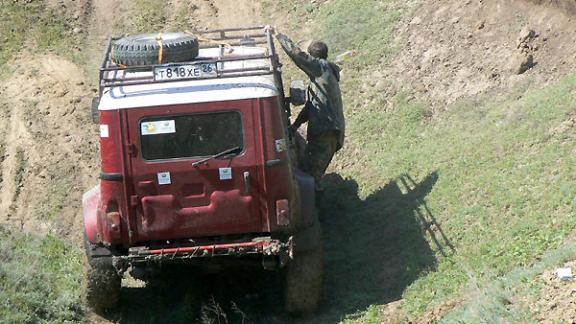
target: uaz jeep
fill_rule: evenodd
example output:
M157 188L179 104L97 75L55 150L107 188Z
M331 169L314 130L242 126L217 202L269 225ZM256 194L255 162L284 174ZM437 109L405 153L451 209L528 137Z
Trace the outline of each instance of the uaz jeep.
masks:
M299 170L291 150L293 140L288 132L291 100L284 93L279 61L271 35L260 27L200 32L192 36L182 33L133 36L109 41L100 70L100 92L93 104L93 114L100 128L101 168L99 185L83 195L83 203L87 265L87 302L97 310L113 307L118 302L122 275L129 270L133 277L147 279L146 272L160 264L181 263L201 267L207 263L233 263L240 260L260 264L266 269L278 269L285 274L286 310L293 313L312 312L319 302L322 277L322 248L314 194L314 179Z

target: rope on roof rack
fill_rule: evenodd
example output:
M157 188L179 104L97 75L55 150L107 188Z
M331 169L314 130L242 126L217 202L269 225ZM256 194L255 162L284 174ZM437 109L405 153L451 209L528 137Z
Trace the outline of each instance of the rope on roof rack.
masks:
M160 32L156 38L156 40L159 46L158 60L158 64L162 64L163 58L163 48L162 37L162 33Z
M223 45L228 49L232 49L232 48L231 44L222 41L218 41L211 39L198 35L195 34L187 30L185 33L195 36L199 41L201 41L212 44L219 45Z

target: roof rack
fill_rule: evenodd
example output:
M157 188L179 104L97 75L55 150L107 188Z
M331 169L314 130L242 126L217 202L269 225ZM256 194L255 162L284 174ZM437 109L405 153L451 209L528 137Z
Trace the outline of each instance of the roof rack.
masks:
M280 69L280 65L271 33L262 26L255 27L222 29L201 31L195 31L191 33L198 37L201 49L207 49L212 48L219 49L219 55L212 57L200 57L191 61L153 65L125 66L115 63L111 57L111 49L114 42L121 37L110 37L102 62L99 73L99 97L101 97L105 88L110 87L175 82L212 79L270 75L274 75L276 83L280 85L279 90L283 99L284 94ZM196 67L207 65L213 69L210 73L199 76L181 77L170 79L159 78L156 74L162 69L179 67L187 65ZM231 47L247 45L261 47L266 49L262 54L240 55L232 55L226 56L226 50ZM256 62L251 64L223 64L227 62ZM226 69L226 65L234 67Z

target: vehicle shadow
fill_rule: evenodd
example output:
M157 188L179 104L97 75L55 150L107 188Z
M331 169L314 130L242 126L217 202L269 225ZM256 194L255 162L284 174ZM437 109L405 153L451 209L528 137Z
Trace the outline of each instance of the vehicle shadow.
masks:
M364 199L359 197L357 181L350 179L343 179L338 173L325 176L326 191L321 206L321 213L325 246L325 267L324 304L318 316L323 321L330 322L337 321L365 309L371 305L381 305L400 299L406 287L416 280L421 272L436 269L436 257L426 237L428 235L440 254L453 253L453 246L446 237L425 203L425 197L430 193L438 178L438 172L433 172L417 184L409 175L403 175L377 190Z
M377 190L364 199L360 197L358 183L353 179L345 179L337 174L328 174L324 180L326 190L320 204L321 221L323 228L325 275L323 301L318 313L306 318L293 318L284 313L282 298L282 278L278 272L267 272L253 268L236 269L213 275L201 275L185 269L171 273L164 285L151 285L141 288L123 288L121 304L118 310L106 316L110 320L121 323L299 323L335 323L366 309L371 305L381 305L400 299L405 289L424 271L436 269L436 256L428 241L435 245L437 253L444 254L453 253L454 249L426 205L425 198L431 191L438 178L438 173L434 172L417 184L410 176L404 175Z

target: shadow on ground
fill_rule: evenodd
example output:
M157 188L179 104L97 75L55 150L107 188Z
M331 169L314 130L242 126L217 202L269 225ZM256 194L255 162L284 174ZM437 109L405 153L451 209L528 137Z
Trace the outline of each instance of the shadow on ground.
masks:
M435 171L429 175L420 183L415 183L409 176L405 175L387 184L363 199L358 196L358 185L354 179L344 179L335 173L325 177L326 194L321 206L325 245L325 272L324 306L319 316L329 322L335 322L365 309L371 305L381 305L400 299L405 288L415 280L422 271L435 269L436 263L435 255L425 237L427 229L432 225L440 229L425 204L424 198L429 194L437 180L438 175Z
M350 179L344 179L335 173L325 176L326 191L320 205L321 217L324 233L325 259L325 279L322 305L317 314L308 318L292 318L283 313L280 275L251 268L242 268L215 275L200 275L185 269L172 273L160 284L142 288L123 288L120 308L106 317L111 320L122 323L190 322L211 323L334 323L358 313L371 305L381 305L400 299L405 288L413 282L422 271L433 270L436 265L435 255L425 238L427 234L437 246L440 253L451 247L426 205L424 199L432 189L437 180L437 173L432 173L419 183L414 182L409 176L405 175L387 184L364 199L359 198L357 181Z

